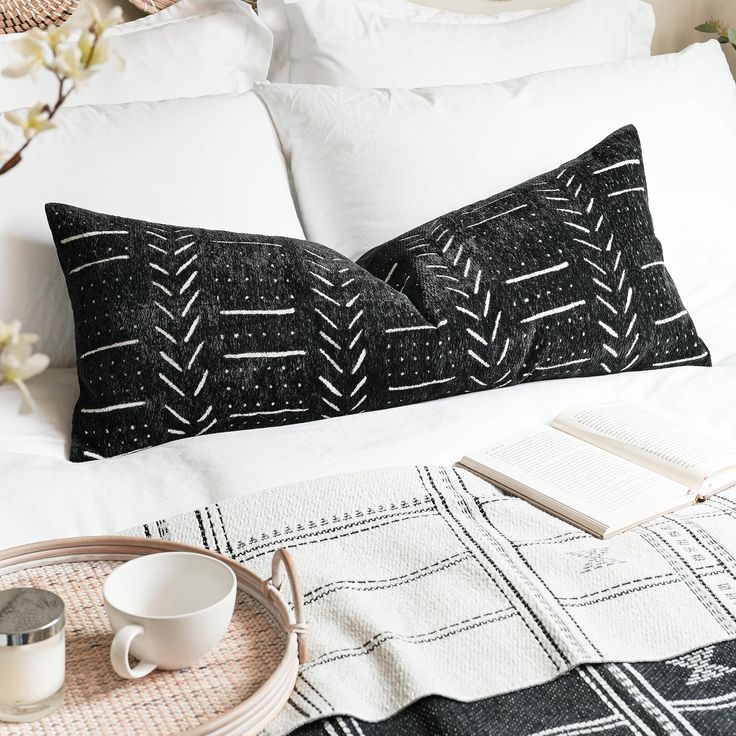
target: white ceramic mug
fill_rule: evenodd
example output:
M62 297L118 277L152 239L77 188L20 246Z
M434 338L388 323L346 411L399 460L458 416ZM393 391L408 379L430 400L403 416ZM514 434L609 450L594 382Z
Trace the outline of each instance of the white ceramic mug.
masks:
M176 670L192 666L221 640L227 630L233 614L237 589L236 575L227 564L210 556L187 552L165 552L138 557L122 565L109 575L103 586L104 605L109 621L115 633L110 652L112 666L116 673L126 679L141 678L155 669ZM140 661L131 669L128 656Z

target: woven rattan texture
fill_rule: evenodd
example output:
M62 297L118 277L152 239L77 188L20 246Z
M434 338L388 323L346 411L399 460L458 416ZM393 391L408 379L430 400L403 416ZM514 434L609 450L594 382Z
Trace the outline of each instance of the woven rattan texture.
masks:
M77 736L108 734L154 734L158 736L181 733L206 723L249 697L272 673L283 656L286 638L274 617L248 595L239 592L235 614L226 638L193 669L179 672L155 672L142 680L126 681L116 677L109 664L109 648L112 634L103 607L101 591L104 579L120 562L94 561L50 565L2 575L0 585L4 588L22 586L40 587L54 591L65 600L67 613L67 687L63 707L46 718L33 724L13 724L9 732L0 728L0 733L27 734L73 734Z
M176 3L178 0L130 0L131 4L144 13L152 14L164 9ZM256 9L256 0L243 0ZM1 3L4 0L0 0Z
M177 0L130 0L131 4L133 5L141 11L145 13L152 14L171 6L176 3Z
M35 27L45 28L62 24L70 17L78 5L80 0L0 0L0 34L23 32Z

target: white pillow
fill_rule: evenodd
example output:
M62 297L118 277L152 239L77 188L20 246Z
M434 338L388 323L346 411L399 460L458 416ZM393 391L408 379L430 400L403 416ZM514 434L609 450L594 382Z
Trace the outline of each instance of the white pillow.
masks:
M62 110L57 117L58 129L39 135L25 153L23 161L0 180L0 318L22 320L25 328L43 336L38 348L50 354L54 366L74 364L73 323L66 288L44 212L44 205L53 200L103 212L171 224L294 237L304 237L292 201L285 163L269 115L253 92L241 95L93 107L76 107ZM0 148L13 149L19 141L14 129L5 123L0 126Z
M361 0L366 13L377 13L382 17L419 23L474 24L493 24L515 20L545 12L547 8L489 14L473 14L457 13L415 3L408 0ZM298 4L301 0L262 0L259 9L259 15L273 33L273 50L268 78L272 81L290 81L290 41L289 16L294 16L294 24L296 29L300 28L299 18L302 12L296 8L287 9L288 5ZM343 13L346 8L342 3L340 9Z
M490 24L512 20L544 12L551 8L545 8L509 11L494 14L480 13L465 13L452 11L427 5L421 5L410 0L351 0L363 7L366 12L378 13L382 16L418 22L453 23L481 23ZM300 3L304 0L283 0L282 5L292 5ZM270 3L269 8L274 7Z
M269 80L362 87L412 87L489 82L552 69L610 62L638 56L648 56L654 31L653 7L642 0L580 0L543 12L503 14L499 16L468 16L425 9L409 10L406 3L389 3L385 0L299 0L289 3L279 0L259 0L259 13L274 34L274 51Z
M256 91L268 105L290 166L298 207L308 239L333 247L354 260L369 249L449 211L487 197L555 167L585 151L624 124L635 123L642 140L654 224L671 271L685 300L690 292L705 293L703 285L736 276L736 238L729 224L733 210L733 172L736 168L736 88L718 43L714 40L675 54L600 66L556 71L490 85L462 86L417 90L361 90L310 85L258 85Z
M68 98L68 105L107 104L248 91L253 83L266 79L272 46L272 35L248 4L239 0L181 0L165 10L142 19L115 27L109 31L113 47L125 64L122 70L111 64L101 69ZM0 108L9 110L55 99L56 81L50 73L39 71L35 76L12 79L0 76ZM0 70L16 63L19 58L15 49L18 36L0 36Z

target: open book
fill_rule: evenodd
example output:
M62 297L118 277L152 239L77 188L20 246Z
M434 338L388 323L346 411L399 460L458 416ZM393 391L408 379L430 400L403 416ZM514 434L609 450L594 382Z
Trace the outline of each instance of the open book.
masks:
M597 404L579 404L560 413L550 426L541 426L500 440L463 458L461 464L502 488L599 537L606 538L651 519L701 501L736 482L736 447L720 438L693 429L678 417L638 404L614 402Z

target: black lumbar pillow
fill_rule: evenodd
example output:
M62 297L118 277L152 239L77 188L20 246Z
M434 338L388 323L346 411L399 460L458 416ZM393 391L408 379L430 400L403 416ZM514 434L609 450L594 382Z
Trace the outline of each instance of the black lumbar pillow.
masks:
M151 224L52 203L46 208L75 314L80 396L74 414L71 460L77 461L111 456L199 434L286 424L372 410L531 381L685 365L710 365L710 357L668 274L650 216L639 139L632 126L621 129L577 159L514 188L434 220L366 254L357 264L322 245L290 239Z

